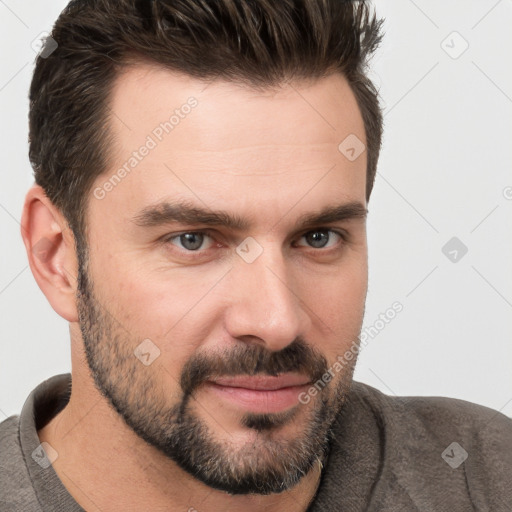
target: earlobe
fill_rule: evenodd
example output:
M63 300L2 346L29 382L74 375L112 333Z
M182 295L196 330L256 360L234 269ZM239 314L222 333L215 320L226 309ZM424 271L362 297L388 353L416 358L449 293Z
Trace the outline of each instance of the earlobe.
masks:
M23 209L21 224L21 233L27 252L30 267L39 287L57 313L70 322L78 322L76 306L77 261L73 235L60 211L53 205L39 185L33 185L27 193Z

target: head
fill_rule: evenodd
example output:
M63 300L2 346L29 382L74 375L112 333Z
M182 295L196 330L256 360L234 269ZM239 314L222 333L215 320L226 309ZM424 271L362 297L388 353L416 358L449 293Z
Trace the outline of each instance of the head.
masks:
M77 279L66 294L53 290L37 268L63 255L57 248L45 259L30 258L34 275L55 309L80 329L88 370L97 388L135 433L207 485L234 493L271 493L291 488L327 450L331 426L349 391L356 358L344 359L346 351L357 352L367 286L366 210L376 171L383 124L376 91L364 73L368 59L380 41L380 25L365 3L334 0L179 0L175 1L73 0L63 12L51 32L58 49L38 59L30 93L30 157L38 184L57 223L70 229L77 263ZM250 376L250 390L239 385ZM27 205L24 226L30 225Z

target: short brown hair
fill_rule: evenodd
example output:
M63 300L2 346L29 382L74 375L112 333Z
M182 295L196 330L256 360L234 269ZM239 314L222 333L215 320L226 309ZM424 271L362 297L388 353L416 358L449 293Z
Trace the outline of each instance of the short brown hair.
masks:
M35 179L52 202L61 210L79 243L85 235L85 217L88 195L96 178L108 170L112 138L109 132L109 94L120 71L135 60L152 62L206 81L217 78L258 88L272 87L291 79L316 79L338 71L345 76L356 98L364 122L367 142L367 167L366 196L369 200L375 176L382 135L382 117L376 89L366 75L367 61L381 42L381 20L377 20L365 0L352 1L346 0L72 0L54 24L51 36L59 46L49 55L40 54L37 59L30 91L29 157L35 172Z

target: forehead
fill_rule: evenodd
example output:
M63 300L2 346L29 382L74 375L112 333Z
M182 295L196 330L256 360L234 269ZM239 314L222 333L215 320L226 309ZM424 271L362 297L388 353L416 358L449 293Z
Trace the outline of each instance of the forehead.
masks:
M340 203L340 199L365 201L366 151L352 161L338 148L347 138L365 144L364 126L356 100L345 78L336 74L316 81L288 82L277 88L260 91L239 84L218 80L209 83L153 65L141 64L125 70L116 80L111 96L110 128L115 140L109 169L94 184L101 187L108 182L107 191L100 208L126 212L126 218L141 209L164 198L175 197L226 209L254 208L256 198L262 215L278 214L276 204L289 209L292 203L307 195L310 202Z
M364 126L355 98L347 81L341 74L334 74L318 80L290 81L269 89L257 90L246 85L222 80L204 81L151 64L140 64L125 69L116 80L111 94L112 126L115 133L123 135L126 142L130 142L131 137L145 133L157 124L170 119L173 113L183 107L190 98L195 98L200 106L188 122L196 136L193 140L189 140L190 133L183 134L184 129L174 130L173 137L176 146L196 146L199 141L205 150L250 143L250 139L259 142L275 143L277 134L281 143L288 142L292 144L327 142L326 136L330 132L330 140L334 143L347 132L352 133L357 132L364 140ZM253 132L252 127L263 128ZM301 124L290 124L299 120Z

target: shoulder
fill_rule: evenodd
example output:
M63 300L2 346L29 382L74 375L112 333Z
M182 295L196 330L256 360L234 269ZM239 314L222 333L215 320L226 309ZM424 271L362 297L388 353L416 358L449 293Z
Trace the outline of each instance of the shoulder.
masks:
M19 421L19 416L14 414L0 423L0 463L2 468L6 467L11 459L21 456L20 444L18 435ZM5 476L5 472L1 472L0 477L1 478Z
M426 504L439 506L443 503L467 503L481 510L505 510L503 503L512 503L512 419L493 409L463 400L436 396L390 396L366 384L354 382L347 400L347 414L372 425L371 441L378 449L380 464L379 482L373 490L382 497L389 494L390 489L406 489L411 504Z
M21 510L28 512L41 512L31 483L22 452L19 437L19 415L14 415L0 423L0 510L3 512L13 512Z
M470 438L485 444L487 440L500 441L507 443L512 443L512 419L497 411L485 406L459 399L436 396L394 396L388 395L366 384L354 381L349 396L350 402L355 405L372 410L374 414L387 424L390 429L406 430L413 426L419 427L437 437L457 434L465 438Z

